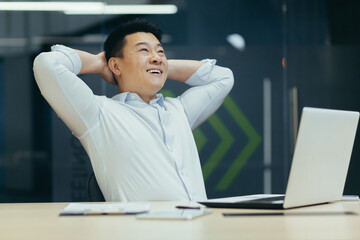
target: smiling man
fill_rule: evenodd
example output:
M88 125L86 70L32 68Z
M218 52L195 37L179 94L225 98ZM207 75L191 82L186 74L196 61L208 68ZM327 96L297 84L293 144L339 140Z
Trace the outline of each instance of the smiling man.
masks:
M138 32L136 33L130 34L125 37L126 46L124 47L120 57L111 57L107 59L109 62L109 67L114 74L119 87L120 92L130 92L137 93L141 99L148 103L149 103L151 99L155 98L156 93L162 88L166 80L168 73L168 63L167 63L164 50L158 39L151 33ZM149 63L149 58L151 59Z
M161 41L161 31L153 24L145 20L137 19L123 24L109 35L104 45L104 52L94 55L80 50L76 50L60 45L53 46L51 52L42 53L34 60L34 72L37 83L43 95L58 115L80 141L88 154L97 180L106 201L143 201L162 200L199 201L207 198L198 154L192 131L217 110L233 86L233 76L231 70L215 65L215 60L196 61L192 60L167 60ZM83 74L99 74L105 81L117 85L120 93L112 98L94 95L90 88L77 76ZM183 82L191 87L177 98L165 98L158 93L167 79Z

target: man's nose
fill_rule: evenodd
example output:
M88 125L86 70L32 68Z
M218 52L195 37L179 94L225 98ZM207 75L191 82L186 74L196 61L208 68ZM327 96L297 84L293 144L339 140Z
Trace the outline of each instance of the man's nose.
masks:
M162 62L162 58L155 52L153 54L152 52L151 61L153 63L161 63Z

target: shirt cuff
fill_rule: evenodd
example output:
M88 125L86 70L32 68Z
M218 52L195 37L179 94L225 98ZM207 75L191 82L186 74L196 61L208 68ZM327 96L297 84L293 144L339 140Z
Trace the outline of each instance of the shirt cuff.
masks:
M82 66L82 64L81 60L79 56L74 50L74 49L67 47L63 45L60 45L56 44L58 45L53 45L51 48L52 51L55 51L60 52L66 55L70 60L72 64L72 69L70 69L73 73L77 75L80 71Z
M185 83L191 86L198 86L203 85L208 82L209 77L216 63L216 60L214 59L205 59L201 61L206 63L200 67Z

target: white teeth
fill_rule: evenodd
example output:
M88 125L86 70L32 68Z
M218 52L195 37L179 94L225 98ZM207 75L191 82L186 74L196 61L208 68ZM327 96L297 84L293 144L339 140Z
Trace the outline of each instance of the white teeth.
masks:
M147 72L152 73L157 73L159 74L162 73L158 70L147 70Z

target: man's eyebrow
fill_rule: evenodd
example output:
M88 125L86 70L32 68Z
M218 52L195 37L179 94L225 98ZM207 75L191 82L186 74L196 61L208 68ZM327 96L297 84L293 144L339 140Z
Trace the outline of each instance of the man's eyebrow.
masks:
M150 44L146 42L140 42L135 45L136 47L141 45L145 45L150 46ZM159 43L155 46L163 48L162 44Z
M139 42L134 46L145 45L150 45L146 42Z

